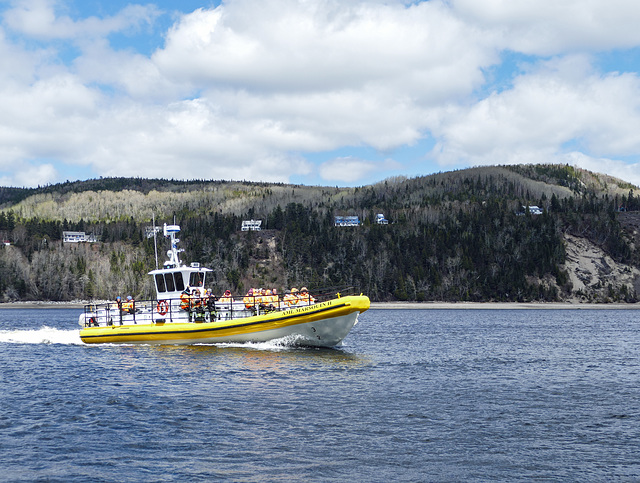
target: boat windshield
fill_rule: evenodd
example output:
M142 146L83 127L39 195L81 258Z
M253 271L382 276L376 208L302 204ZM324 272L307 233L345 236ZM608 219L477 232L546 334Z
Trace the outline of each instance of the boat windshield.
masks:
M183 291L185 287L184 284L183 277L181 272L169 272L171 273L157 274L155 276L157 292L159 293L168 292Z
M175 287L176 291L183 291L185 288L183 280L183 277L181 272L176 272L173 274L175 282Z
M202 287L204 286L204 282L205 274L204 272L191 272L190 277L189 286L194 287Z
M157 292L164 292L166 291L166 287L164 279L163 274L156 274L155 277L156 282Z

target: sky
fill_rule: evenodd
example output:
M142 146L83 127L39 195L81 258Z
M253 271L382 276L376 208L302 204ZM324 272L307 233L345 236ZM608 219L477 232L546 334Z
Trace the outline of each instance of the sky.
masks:
M615 176L640 186L640 2L621 0L461 0L398 1L304 0L152 1L140 4L123 0L0 0L0 186L33 187L68 181L117 176L178 179L246 180L332 186L361 186L398 176L414 177L475 166L538 163L563 163Z

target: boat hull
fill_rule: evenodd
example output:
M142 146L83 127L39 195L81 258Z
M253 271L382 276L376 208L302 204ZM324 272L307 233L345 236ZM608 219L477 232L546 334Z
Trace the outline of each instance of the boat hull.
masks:
M161 322L133 325L101 327L85 327L80 332L80 339L86 343L167 344L193 344L243 342L265 342L283 338L286 345L298 345L322 347L332 347L339 344L357 322L358 315L368 309L370 304L368 297L360 295L344 297L311 305L252 317L212 322Z

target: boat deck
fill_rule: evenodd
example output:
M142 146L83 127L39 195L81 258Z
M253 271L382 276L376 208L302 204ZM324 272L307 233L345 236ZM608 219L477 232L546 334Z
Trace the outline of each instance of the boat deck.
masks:
M280 298L264 303L257 297L234 297L229 300L199 299L191 300L187 303L180 299L170 299L135 301L130 308L125 308L127 303L119 304L115 302L84 305L84 313L80 315L79 321L80 327L105 327L123 325L132 325L162 323L213 322L245 318L307 306L334 298L336 293L332 292L325 294L321 294L316 297L300 297L295 301L288 301Z

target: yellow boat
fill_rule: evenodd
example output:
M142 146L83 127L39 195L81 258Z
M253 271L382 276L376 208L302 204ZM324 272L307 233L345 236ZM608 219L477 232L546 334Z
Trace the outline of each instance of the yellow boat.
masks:
M211 271L196 263L186 266L179 260L176 235L179 231L178 225L164 225L164 235L171 238L171 249L168 253L169 259L162 268L151 271L156 289L156 299L152 301L97 304L87 305L79 318L81 340L86 343L169 344L182 344L280 341L284 344L323 347L332 347L340 344L357 322L359 315L370 307L369 298L361 294L344 296L340 294L299 297L292 301L273 296L266 305L254 297L236 299L229 297L218 299L208 295L204 289L207 273Z

